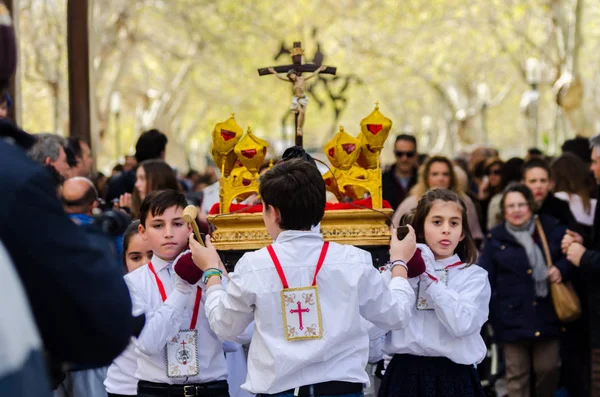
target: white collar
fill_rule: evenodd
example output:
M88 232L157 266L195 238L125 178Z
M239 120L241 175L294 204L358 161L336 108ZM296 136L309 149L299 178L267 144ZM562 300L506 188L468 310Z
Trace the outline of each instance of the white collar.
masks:
M285 230L280 233L274 242L280 243L290 241L298 238L317 239L322 241L323 238L320 232L316 232L312 230L305 231L295 230Z
M165 268L171 265L174 262L168 262L162 259L155 255L152 256L151 262L154 268L157 273L164 269Z
M447 266L460 262L462 263L462 261L458 255L456 254L455 254L452 256L441 260L437 260L436 262L439 266L440 264L442 268L445 268Z

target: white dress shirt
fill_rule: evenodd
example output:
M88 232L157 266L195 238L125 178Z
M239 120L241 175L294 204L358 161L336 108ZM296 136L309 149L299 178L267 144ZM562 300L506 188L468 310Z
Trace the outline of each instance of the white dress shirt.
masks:
M139 353L137 363L136 379L159 383L178 384L203 383L227 379L227 367L221 341L210 328L205 313L206 293L202 295L196 327L198 334L197 345L198 349L199 375L191 377L169 378L166 374L166 342L183 329L189 329L198 285L204 290L205 286L201 281L192 286L174 273L172 265L154 255L151 262L158 276L163 283L168 298L163 302L155 279L148 266L145 265L126 275L125 279L131 294L134 314L146 313L146 322L144 328L135 343Z
M431 282L422 293L433 306L435 310L416 310L416 300L411 303L412 319L408 327L401 331L392 331L387 335L383 350L385 354L408 354L420 356L445 357L459 364L470 365L480 363L486 355L486 346L480 334L481 329L488 318L491 290L487 273L484 269L476 265L462 266L448 268L448 285L442 282ZM428 272L433 273L429 269L442 269L447 266L461 261L457 255L436 262L432 253L428 254L422 249L423 258L427 265ZM417 295L419 281L425 284L426 274L408 280Z
M401 329L408 325L415 296L407 280L399 277L393 279L388 287L374 267L370 253L354 247L331 243L316 282L319 292L323 332L322 339L295 341L287 341L284 332L281 297L282 284L267 250L263 249L245 254L239 261L227 287L213 286L207 292L206 310L212 329L223 339L231 339L242 331L254 318L255 326L248 358L248 376L242 388L253 393L276 393L301 386L334 380L368 384L368 376L365 370L368 358L369 340L365 318L384 329ZM283 231L273 245L291 288L310 286L323 243L322 235L314 232Z
M108 393L124 395L137 395L137 387L138 379L134 377L137 367L137 354L133 340L126 349L115 359L108 369L107 376L104 382L105 389Z

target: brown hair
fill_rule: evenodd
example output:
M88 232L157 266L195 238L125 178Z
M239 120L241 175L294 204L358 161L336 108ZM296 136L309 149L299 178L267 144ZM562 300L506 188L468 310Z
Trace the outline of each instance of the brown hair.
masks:
M280 228L286 230L308 230L319 223L324 215L326 200L326 192L325 183L321 174L316 166L300 158L293 159L279 163L261 176L259 188L265 210L270 205L278 209L281 215Z
M559 192L567 192L569 195L574 194L581 196L585 212L589 214L591 211L591 196L590 187L595 187L595 184L586 164L577 156L571 153L565 153L551 163L551 168L555 183L554 191Z
M525 184L517 182L513 182L508 185L503 191L500 203L500 209L501 219L505 221L505 200L508 193L513 193L513 192L522 194L525 199L532 214L538 210L538 206L535 201L533 194L529 188Z
M149 193L142 202L140 209L140 224L145 227L145 223L148 216L160 216L168 209L172 207L177 207L183 209L188 205L184 194L175 190L167 189L165 190L156 190Z
M435 163L443 163L447 165L450 173L450 185L448 189L458 194L463 194L459 186L452 162L446 156L434 155L436 156L429 157L419 173L419 179L417 184L411 189L410 194L418 198L420 197L431 188L427 182L431 166Z
M461 208L462 222L462 232L464 236L463 240L458 243L455 252L468 266L476 262L477 258L477 248L473 238L468 224L466 207L463 201L456 192L446 189L430 189L419 200L413 219L411 223L415 230L417 241L419 243L428 244L425 240L425 231L424 233L425 220L431 209L437 200L456 203Z
M150 160L146 160L140 163L139 167L143 167L146 177L146 195L156 190L171 189L179 192L181 188L173 170L164 160L154 159ZM135 217L139 216L139 211L141 200L138 190L134 189L132 196L132 212Z

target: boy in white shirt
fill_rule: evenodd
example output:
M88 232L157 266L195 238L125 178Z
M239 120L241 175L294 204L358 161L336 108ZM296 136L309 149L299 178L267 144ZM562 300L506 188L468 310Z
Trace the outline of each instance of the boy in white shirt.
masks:
M274 241L272 246L246 254L239 261L226 289L222 287L218 271L211 269L219 267L219 256L207 237L207 248L190 239L194 262L204 273L208 286L206 311L212 329L223 339L231 339L255 319L255 328L249 352L247 381L241 388L260 395L331 396L362 395L363 385L369 381L365 368L368 357L369 340L365 318L383 329L401 329L408 325L415 296L406 278L407 272L406 264L415 251L415 237L413 231L400 243L394 235L391 251L393 278L388 287L374 267L369 253L355 247L324 242L321 234L309 230L322 220L325 206L325 185L318 168L304 161L295 159L277 165L261 177L260 193L263 201L263 217L267 230Z
M191 252L185 251L190 233L189 225L183 221L182 212L187 203L183 193L171 190L150 192L141 204L139 233L148 242L154 254L150 263L124 276L132 298L134 313L146 313L146 324L135 343L139 353L136 374L138 381L138 396L195 396L228 397L227 368L221 341L210 328L204 312L206 296L204 292L205 284L199 281L201 274L191 261Z

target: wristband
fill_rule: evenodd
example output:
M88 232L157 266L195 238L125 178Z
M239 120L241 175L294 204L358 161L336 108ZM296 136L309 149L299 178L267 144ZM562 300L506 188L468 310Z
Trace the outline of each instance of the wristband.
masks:
M395 260L394 261L390 261L387 265L390 271L391 272L395 266L402 266L408 273L408 267L406 263L402 260Z
M222 279L222 272L220 269L214 268L209 268L204 271L202 279L203 283L207 283L210 277L217 276L221 279Z

